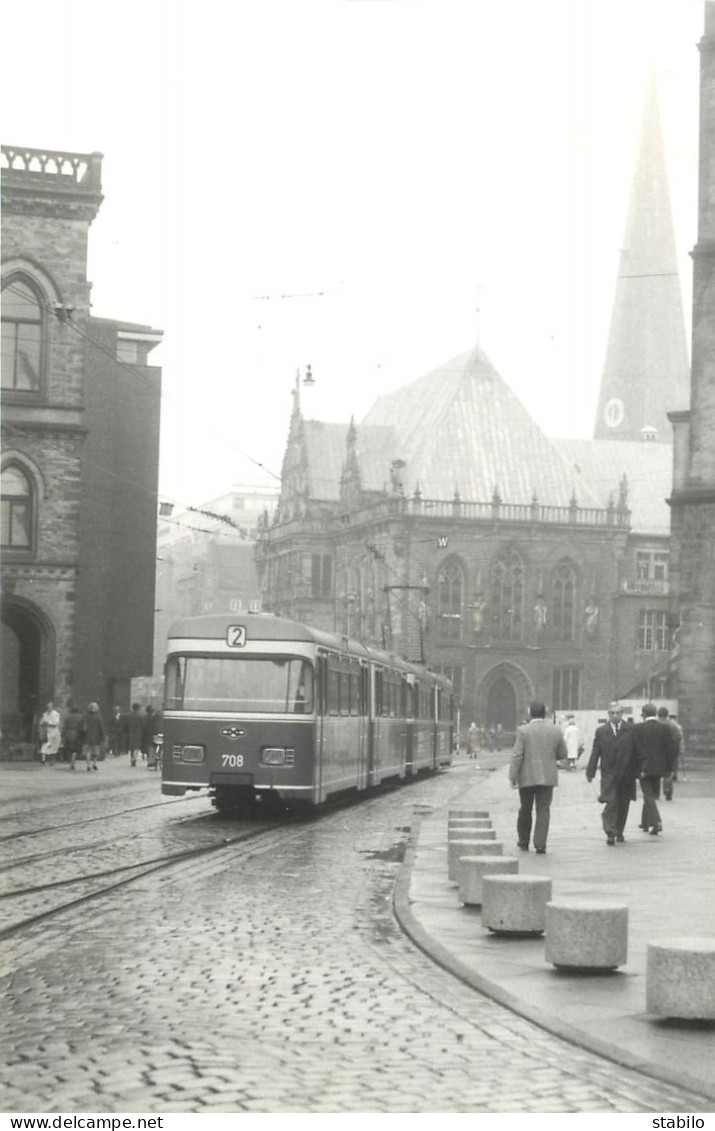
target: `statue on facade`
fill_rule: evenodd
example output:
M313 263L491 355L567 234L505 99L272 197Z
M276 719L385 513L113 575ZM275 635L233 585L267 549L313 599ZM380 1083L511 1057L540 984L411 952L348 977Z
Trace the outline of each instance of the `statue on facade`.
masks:
M596 633L598 625L599 615L599 609L595 602L595 597L591 597L588 605L585 610L586 626L586 631L589 636L593 637Z

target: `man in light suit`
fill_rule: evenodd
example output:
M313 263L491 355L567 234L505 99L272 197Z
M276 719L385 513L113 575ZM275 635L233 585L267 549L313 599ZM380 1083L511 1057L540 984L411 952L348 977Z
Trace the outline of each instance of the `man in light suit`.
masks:
M519 788L520 806L517 821L518 848L528 852L532 826L532 808L537 807L533 841L537 854L545 854L550 818L550 808L554 786L558 785L558 759L567 759L567 751L561 728L546 720L546 709L544 703L535 700L530 706L530 721L518 727L509 770L510 782L513 788Z
M657 719L655 703L647 703L642 709L643 721L633 726L633 741L643 799L641 828L654 836L662 832L662 825L657 803L660 793L661 778L672 776L677 760L678 746L674 733L670 727L661 725Z
M592 751L586 770L587 782L593 781L600 761L601 782L598 800L605 805L602 814L602 822L608 845L624 842L624 829L631 801L636 799L635 783L638 771L633 752L632 729L623 722L621 705L614 701L608 706L608 722L597 727L594 736Z

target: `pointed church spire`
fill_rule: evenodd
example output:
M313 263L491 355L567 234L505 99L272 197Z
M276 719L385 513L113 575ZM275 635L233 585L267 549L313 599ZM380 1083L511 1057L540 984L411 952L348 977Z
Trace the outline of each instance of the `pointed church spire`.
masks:
M670 442L671 430L666 414L687 405L689 385L689 367L684 317L655 79L651 76L646 98L641 137L626 224L594 432L594 439L641 440L643 427L655 428L657 442Z

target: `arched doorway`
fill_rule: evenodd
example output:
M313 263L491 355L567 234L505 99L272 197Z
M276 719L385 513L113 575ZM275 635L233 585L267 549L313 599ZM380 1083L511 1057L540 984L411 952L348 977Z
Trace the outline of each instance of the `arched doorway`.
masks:
M506 662L497 665L486 674L478 687L477 698L478 716L487 728L493 727L496 731L498 723L506 734L512 734L525 717L529 702L534 696L532 684L527 674L516 664Z
M503 673L495 679L489 690L487 698L487 726L496 728L499 723L504 731L512 732L516 729L517 721L517 700L516 691L512 683Z
M0 662L3 675L0 693L0 715L2 732L5 737L28 741L32 738L34 722L44 699L52 695L52 661L53 651L49 646L51 628L44 623L44 617L31 606L12 598L3 602L0 632Z

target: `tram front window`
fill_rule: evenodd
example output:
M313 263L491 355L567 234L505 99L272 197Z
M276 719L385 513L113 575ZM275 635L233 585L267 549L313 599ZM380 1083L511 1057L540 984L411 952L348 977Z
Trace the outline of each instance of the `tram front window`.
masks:
M164 708L168 710L279 713L313 713L313 668L309 662L300 658L272 657L229 657L173 655L167 660Z

